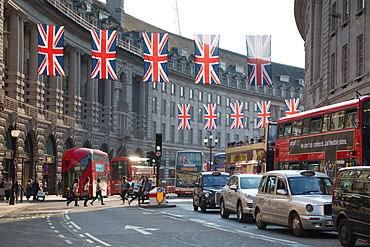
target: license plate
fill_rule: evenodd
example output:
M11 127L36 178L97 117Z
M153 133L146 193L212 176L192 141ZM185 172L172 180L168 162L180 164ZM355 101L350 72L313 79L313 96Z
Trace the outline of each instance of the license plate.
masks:
M333 226L333 221L326 221L326 226Z

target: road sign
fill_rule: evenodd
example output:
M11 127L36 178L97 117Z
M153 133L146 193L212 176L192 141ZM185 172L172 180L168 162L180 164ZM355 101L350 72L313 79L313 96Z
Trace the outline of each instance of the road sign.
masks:
M165 195L164 191L164 187L160 186L158 186L157 189L156 198L158 203L161 203L163 200Z

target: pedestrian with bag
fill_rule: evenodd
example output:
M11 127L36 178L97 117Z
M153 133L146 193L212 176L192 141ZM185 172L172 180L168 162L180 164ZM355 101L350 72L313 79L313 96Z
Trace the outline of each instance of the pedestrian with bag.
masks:
M141 190L139 196L139 200L138 198L139 204L141 199L141 203L144 204L145 197L147 196L151 188L151 183L148 177L149 176L144 176L144 177L141 183L142 184L141 186Z
M84 195L84 207L88 207L87 202L88 204L88 200L90 199L89 189L90 185L90 178L88 177L86 177L84 184L83 197Z
M69 204L73 201L75 201L75 206L79 206L78 203L78 194L79 184L79 180L77 177L74 181L74 183L72 187L71 194L72 192L72 196L67 202L67 206L69 206Z
M9 201L9 199L11 195L11 189L13 185L12 180L12 178L7 178L5 182L4 183L4 190L6 202L7 204Z
M123 180L121 187L121 195L122 201L123 201L121 205L124 205L125 201L126 198L127 200L130 205L130 202L128 198L127 199L126 195L128 192L130 188L130 184L127 180L127 176L126 178L124 175Z
M105 190L101 187L100 183L101 181L101 180L99 177L97 180L96 193L96 197L94 197L90 203L93 206L94 201L100 197L101 203L101 205L105 205L103 201L102 192L103 191Z

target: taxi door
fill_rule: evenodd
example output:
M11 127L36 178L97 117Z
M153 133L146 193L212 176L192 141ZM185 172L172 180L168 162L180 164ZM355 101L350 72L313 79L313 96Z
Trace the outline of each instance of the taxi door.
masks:
M258 199L259 200L258 204L260 208L262 215L263 221L268 222L272 222L272 216L274 211L273 200L275 192L276 176L272 175L267 177L266 186L264 189L264 193L259 196Z
M272 218L274 223L281 225L288 225L288 219L290 198L288 190L286 181L283 177L279 177L277 178L275 195L274 197L271 201L273 213Z

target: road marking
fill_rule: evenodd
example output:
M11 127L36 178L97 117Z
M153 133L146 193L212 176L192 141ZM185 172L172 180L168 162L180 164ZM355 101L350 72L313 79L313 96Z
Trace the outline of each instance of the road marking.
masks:
M65 215L65 218L68 220L70 220L70 217L67 215Z
M176 220L182 221L186 222L187 220L172 216L168 215L164 215L164 217L170 218Z
M72 221L69 222L77 229L81 229L79 226Z
M152 228L147 228L143 227L135 226L126 225L124 229L132 229L136 231L146 235L149 234L153 234L150 232L147 231L153 231L158 230L160 229Z
M61 234L58 236L61 238L65 238L65 236Z
M111 246L111 245L95 237L88 233L86 233L84 234L96 241L106 246Z
M69 240L65 240L68 244L72 244L73 243Z

